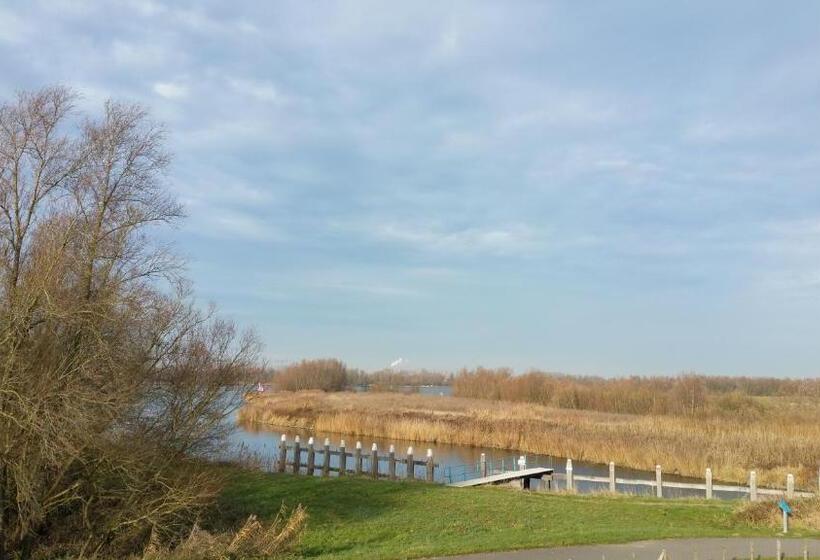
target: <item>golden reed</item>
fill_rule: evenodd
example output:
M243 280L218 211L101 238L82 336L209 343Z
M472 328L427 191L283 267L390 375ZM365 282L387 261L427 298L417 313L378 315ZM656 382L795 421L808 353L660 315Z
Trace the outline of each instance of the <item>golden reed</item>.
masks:
M712 468L716 480L745 483L750 470L757 470L760 485L784 486L787 472L794 473L800 488L817 490L820 453L820 424L816 407L802 414L789 410L780 413L776 406L765 406L758 419L715 417L698 418L619 414L561 409L537 405L461 398L389 393L367 393L304 391L249 396L239 414L240 421L301 428L322 432L511 449L603 463L613 461L619 466L650 470L659 463L665 472L703 478L706 467Z

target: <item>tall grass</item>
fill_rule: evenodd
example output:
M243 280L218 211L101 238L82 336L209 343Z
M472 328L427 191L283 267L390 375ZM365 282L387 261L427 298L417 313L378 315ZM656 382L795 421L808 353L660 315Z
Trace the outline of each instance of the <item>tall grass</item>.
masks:
M702 477L707 467L713 468L715 479L745 483L750 470L756 470L760 484L783 486L787 473L793 472L802 488L816 488L820 455L820 416L816 402L792 401L785 408L763 400L755 400L755 413L744 417L641 415L572 410L526 403L498 402L464 398L415 395L302 392L251 396L240 411L240 421L304 428L323 432L512 449L604 463L614 461L617 465L648 470L660 463L666 472Z

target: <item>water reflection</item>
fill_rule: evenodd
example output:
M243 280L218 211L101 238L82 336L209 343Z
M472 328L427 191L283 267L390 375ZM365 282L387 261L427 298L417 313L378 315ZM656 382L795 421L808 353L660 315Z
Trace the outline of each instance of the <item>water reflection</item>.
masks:
M565 474L566 458L537 454L524 454L518 451L430 442L424 442L364 436L359 437L310 431L296 428L271 426L247 422L239 424L231 439L236 449L239 445L252 453L272 461L276 456L281 435L286 434L290 442L297 434L305 444L309 437L315 437L316 449L320 449L326 437L330 440L332 448L337 448L341 440L345 439L347 452L351 454L357 440L361 441L364 455L369 455L372 443L376 444L381 454L385 454L391 444L395 445L397 458L403 458L408 447L415 448L414 458L419 459L424 457L428 448L433 450L435 463L441 467L436 469L436 479L440 482L453 482L473 477L477 473L481 454L485 454L488 462L506 470L513 470L520 455L526 455L527 467L539 466L553 468L559 476ZM609 473L608 465L577 460L573 460L574 475L601 476L606 477ZM616 476L620 478L653 481L656 473L616 466ZM664 488L664 497L704 497L704 490ZM650 496L656 491L653 487L618 485L618 492ZM607 491L607 483L594 483L578 481L576 485L578 492ZM703 480L663 473L664 481L698 483L703 484ZM742 498L746 494L735 492L714 491L715 498L730 499ZM338 467L338 458L332 457L331 466ZM564 488L564 481L558 481L558 488ZM320 458L317 452L317 464L321 464Z

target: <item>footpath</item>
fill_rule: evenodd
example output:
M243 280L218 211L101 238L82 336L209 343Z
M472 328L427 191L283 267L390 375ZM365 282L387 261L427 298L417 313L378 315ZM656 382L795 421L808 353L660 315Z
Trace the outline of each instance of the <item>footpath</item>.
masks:
M522 550L518 551L483 553L444 557L431 560L658 560L662 551L666 550L666 560L748 560L752 557L760 559L775 559L777 552L777 538L739 538L698 538L643 541L623 544L577 546ZM820 539L781 538L781 558L800 560L804 557L804 546L808 553L808 558L820 559Z

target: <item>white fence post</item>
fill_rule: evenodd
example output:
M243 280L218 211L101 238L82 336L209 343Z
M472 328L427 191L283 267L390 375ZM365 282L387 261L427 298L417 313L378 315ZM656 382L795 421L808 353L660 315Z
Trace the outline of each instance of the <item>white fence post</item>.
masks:
M790 499L794 497L794 475L790 473L787 475L786 492L786 497Z
M413 454L413 447L411 446L407 448L407 453L405 461L407 470L406 471L406 478L410 480L415 480L415 466Z
M614 462L609 462L609 490L612 494L616 492L616 483L615 470L615 466Z
M357 441L355 446L354 457L355 475L361 475L363 470L362 445L360 441Z
M279 446L279 458L277 466L277 471L280 473L284 473L286 469L287 459L287 436L282 433Z
M323 451L323 456L322 477L328 477L330 472L330 442L329 438L325 438L324 442Z
M656 473L656 495L659 499L663 496L662 487L662 471L660 465L656 465L655 471Z
M347 461L346 444L344 439L340 440L339 453L340 460L339 465L339 476L345 476L347 472Z
M706 499L712 499L713 495L712 472L711 468L707 468L705 473L706 491Z
M757 501L757 490L756 471L751 471L749 478L750 500L753 501Z
M378 446L374 441L371 448L371 454L370 465L371 477L378 480L379 471L379 467Z
M308 441L307 462L307 475L313 476L315 468L315 457L314 438L310 437Z
M567 490L571 492L574 488L572 459L567 459L566 468L566 480Z
M481 477L487 477L488 473L486 455L485 453L481 453L480 458L479 466L480 474Z
M294 453L293 474L300 474L301 461L301 457L300 436L296 435L294 439Z
M388 464L388 475L391 481L396 479L396 468L395 447L392 443L389 447Z

